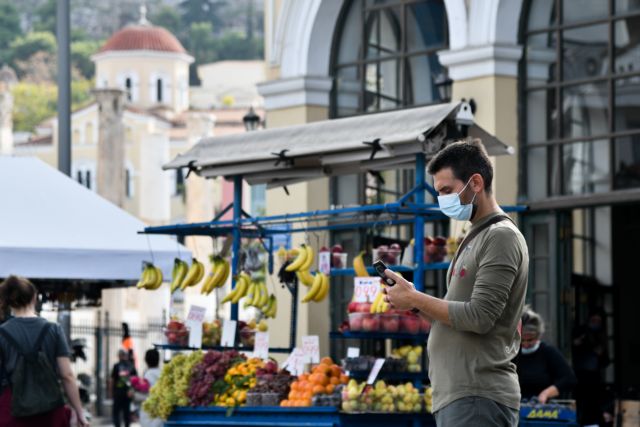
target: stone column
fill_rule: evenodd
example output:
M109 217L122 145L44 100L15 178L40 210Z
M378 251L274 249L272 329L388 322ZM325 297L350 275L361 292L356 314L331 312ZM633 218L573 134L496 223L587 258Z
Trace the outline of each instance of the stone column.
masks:
M125 159L123 118L124 98L124 91L117 89L95 89L93 92L97 100L99 115L99 130L97 164L97 193L121 208L124 204L125 190L125 170L124 165Z
M12 88L17 82L16 74L11 68L5 65L0 70L0 155L11 155L13 151L13 124L12 117L13 103Z

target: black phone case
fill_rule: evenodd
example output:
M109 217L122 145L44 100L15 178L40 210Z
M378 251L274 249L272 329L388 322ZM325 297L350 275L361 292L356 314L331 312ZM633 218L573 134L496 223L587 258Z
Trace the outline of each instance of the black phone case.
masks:
M382 261L378 260L373 265L374 268L377 273L384 281L388 286L394 286L396 282L389 278L384 274L384 272L387 268L387 267Z

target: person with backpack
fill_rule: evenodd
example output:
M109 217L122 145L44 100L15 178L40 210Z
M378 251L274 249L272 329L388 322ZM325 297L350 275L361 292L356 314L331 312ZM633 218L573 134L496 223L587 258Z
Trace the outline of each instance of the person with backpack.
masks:
M10 276L0 284L0 306L10 308L13 317L0 326L0 427L67 427L70 422L70 414L65 404L60 382L80 427L88 426L79 396L76 380L71 368L70 353L66 338L60 326L49 322L36 314L37 288L28 280L22 277Z
M455 254L446 276L447 291L443 299L417 291L412 284L388 269L384 274L395 282L395 286L385 287L385 300L398 310L412 310L433 321L427 344L429 363L429 377L433 390L433 413L438 427L474 426L479 427L516 427L519 421L520 389L516 368L512 361L519 351L521 339L519 325L525 299L528 275L528 249L524 238L513 222L499 207L492 190L493 166L480 140L465 140L447 145L432 158L427 168L432 176L441 213L452 219L472 223L471 228Z
M122 419L124 421L124 426L129 427L131 422L131 407L134 391L131 385L131 378L138 375L134 365L130 359L130 354L127 350L121 349L118 352L118 361L113 367L111 379L112 381L112 391L113 403L112 412L113 422L115 427L120 427Z

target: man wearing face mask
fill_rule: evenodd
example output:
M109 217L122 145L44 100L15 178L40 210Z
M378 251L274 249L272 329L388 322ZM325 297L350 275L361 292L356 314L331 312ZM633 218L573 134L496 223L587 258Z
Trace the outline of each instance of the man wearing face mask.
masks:
M446 146L429 162L428 171L434 178L434 187L439 195L438 200L441 211L453 219L472 222L472 226L455 255L447 274L447 292L443 300L417 291L412 284L390 270L384 273L397 284L386 289L386 300L399 310L413 309L433 321L427 347L429 362L429 376L433 389L433 411L438 427L471 426L517 426L519 417L520 391L516 369L512 361L518 352L520 344L519 322L524 304L528 272L528 253L526 243L520 231L499 207L492 191L493 167L480 140L466 140Z
M516 365L521 389L522 399L529 399L535 396L541 403L545 403L550 399L554 398L572 391L577 381L575 375L565 359L557 349L541 340L544 329L544 323L541 317L527 306L522 317L522 343L520 352L514 360Z

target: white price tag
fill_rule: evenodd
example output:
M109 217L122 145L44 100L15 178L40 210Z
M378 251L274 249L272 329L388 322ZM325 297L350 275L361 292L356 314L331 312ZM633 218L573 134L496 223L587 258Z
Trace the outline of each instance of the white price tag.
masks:
M233 320L223 320L223 326L221 340L221 345L224 346L230 346L230 347L235 345L235 341L236 331L237 322Z
M201 348L202 344L202 332L203 334L202 326L204 318L207 308L195 305L191 305L189 309L186 321L186 325L189 329L189 339L188 343L189 347L196 348Z
M358 302L373 302L374 299L379 289L380 285L380 277L354 277L354 294L353 301Z
M307 363L319 363L320 359L319 348L319 337L315 335L310 336L302 336L302 349Z
M283 365L283 369L287 369L292 375L296 376L301 375L304 371L305 357L301 348L295 347Z
M360 353L360 348L356 347L348 347L347 352L347 358L355 358L359 357Z
M373 367L369 375L367 380L367 384L372 385L375 381L386 359L382 358L378 358L375 362Z
M255 332L254 348L253 357L264 359L268 359L269 349L269 336L268 332Z
M204 307L199 306L195 305L191 305L187 316L187 321L193 321L202 323L204 319L206 311L206 308Z
M327 275L331 274L330 273L330 270L331 252L325 251L319 253L318 258L319 256L318 263L318 270L323 273Z

